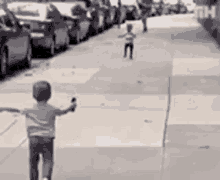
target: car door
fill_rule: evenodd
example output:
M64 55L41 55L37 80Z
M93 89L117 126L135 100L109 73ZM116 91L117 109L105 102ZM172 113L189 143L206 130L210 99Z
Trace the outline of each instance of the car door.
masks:
M30 39L30 35L28 31L23 28L20 24L18 20L15 16L10 10L8 13L9 17L14 23L14 25L17 30L17 34L19 34L19 43L21 47L22 45L23 49L20 49L19 54L19 59L17 60L22 60L26 57L28 48L30 41L29 43Z
M86 14L82 14L81 19L80 28L82 32L82 37L83 39L86 35L89 29L90 22L89 19L88 19Z
M60 46L64 44L65 44L65 42L67 34L68 29L67 28L66 24L63 19L60 13L57 9L53 4L50 4L49 7L50 14L52 14L55 27L56 39L56 44Z
M13 64L17 63L18 61L22 60L23 57L27 50L28 44L28 36L24 33L23 33L21 28L19 28L16 19L9 13L11 12L7 12L3 17L5 25L7 29L7 33L9 37L7 44L6 42L8 49L8 62L10 65Z

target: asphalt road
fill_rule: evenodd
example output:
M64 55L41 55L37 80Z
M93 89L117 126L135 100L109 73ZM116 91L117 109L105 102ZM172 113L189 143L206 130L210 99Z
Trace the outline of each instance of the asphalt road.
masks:
M196 119L190 120L188 114L189 99L198 96L203 100L204 96L213 96L219 87L217 82L218 70L219 52L206 33L195 21L191 16L175 16L149 19L149 30L148 34L142 34L141 21L134 22L134 31L137 35L134 50L134 61L123 57L123 40L116 37L125 32L125 24L120 30L116 27L77 46L71 46L65 53L61 53L49 60L42 59L34 60L33 69L15 74L1 82L1 106L11 106L21 108L27 106L34 101L31 99L32 83L37 80L44 79L51 82L54 94L50 102L60 107L67 106L73 96L78 98L79 107L74 114L70 114L58 119L57 124L57 134L55 146L55 158L54 179L134 179L158 179L162 157L161 152L162 138L166 113L168 94L168 78L172 76L172 83L171 90L173 97L180 101L181 106L175 106L173 98L169 125L169 137L167 142L170 147L180 144L175 133L179 127L185 133L189 126L184 127L177 124L189 124L189 121L196 124L203 125L209 123L208 119L200 120L206 116L203 106L199 111L200 121ZM1 113L1 153L0 158L3 160L26 136L23 117L13 114ZM27 141L21 146L6 161L0 161L0 179L28 179L28 160ZM17 118L17 123L4 133L5 128ZM170 174L171 167L166 164L168 168L166 173ZM201 107L202 102L197 100L197 106ZM187 139L181 143L187 145ZM196 108L195 102L191 108ZM196 141L196 140L189 145L194 145Z

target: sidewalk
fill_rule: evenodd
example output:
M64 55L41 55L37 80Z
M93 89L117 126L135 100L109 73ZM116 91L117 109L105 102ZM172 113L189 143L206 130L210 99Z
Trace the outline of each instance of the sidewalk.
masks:
M26 76L20 76L9 82L4 83L1 89L1 106L11 106L21 108L20 101L27 107L31 102L31 83L46 76L53 84L56 99L51 99L51 103L55 104L59 107L66 107L73 96L78 96L79 106L76 113L67 115L57 120L57 133L55 159L54 179L81 179L85 180L114 179L158 180L161 161L161 146L163 129L167 103L167 84L168 76L172 76L172 100L169 121L164 180L188 179L199 180L205 177L215 177L210 174L212 168L215 175L219 172L212 167L218 163L218 158L212 161L217 152L218 126L210 124L216 124L219 109L218 94L219 53L214 44L203 29L189 16L182 16L165 17L162 24L160 18L149 19L149 33L141 34L141 22L135 22L135 31L139 33L136 47L138 52L135 56L136 60L132 62L122 59L120 54L123 40L110 41L116 37L115 33L123 33L125 29L125 23L119 32L113 29L95 38L87 43L83 43L75 48L76 53L67 52L66 57L72 56L70 61L62 56L54 58L48 71L38 73L30 77ZM0 161L14 148L18 146L26 135L23 117L5 113L1 114L2 124L0 129L1 133L16 117L17 123L0 138L1 150ZM26 141L0 168L0 179L26 179L28 175L28 154ZM92 41L100 45L95 49L95 53L91 52ZM211 150L197 149L206 145L211 145ZM116 43L111 52L107 43ZM67 78L73 70L77 78ZM60 72L59 67L65 70L64 77ZM72 64L73 60L76 68L72 68ZM99 43L103 38L103 44Z
M220 87L219 83L220 67L220 52L215 43L205 30L200 27L198 28L191 28L177 29L172 38L175 49L173 57L173 72L171 90L172 97L171 102L171 109L168 124L166 149L165 172L162 180L198 180L215 179L219 177L220 161L219 155L220 146L219 142L220 134L219 118L220 113L219 109L220 99Z

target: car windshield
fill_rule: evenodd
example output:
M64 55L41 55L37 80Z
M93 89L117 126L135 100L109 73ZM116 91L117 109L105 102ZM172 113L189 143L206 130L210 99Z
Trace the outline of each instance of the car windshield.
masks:
M87 9L85 4L86 3L78 1L80 2L64 2L66 3L53 2L53 6L54 4L58 10L59 10L61 14L71 16L78 16L83 14L86 13Z
M45 6L42 6L42 4L32 3L11 3L9 6L9 8L15 15L22 16L40 17L44 14L45 14L45 8L46 10Z

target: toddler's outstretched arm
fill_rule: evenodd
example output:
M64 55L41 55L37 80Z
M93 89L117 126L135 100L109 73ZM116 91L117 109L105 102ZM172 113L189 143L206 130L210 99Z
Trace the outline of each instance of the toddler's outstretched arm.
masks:
M118 38L122 38L126 36L126 34L122 35L119 35Z
M76 106L77 106L75 102L74 104L73 104L66 109L62 110L59 110L59 109L55 111L55 113L57 116L61 116L66 114L70 112L74 112L72 111L75 110Z
M16 113L21 113L21 110L15 108L11 108L7 107L8 108L2 107L0 107L0 112L6 111Z

